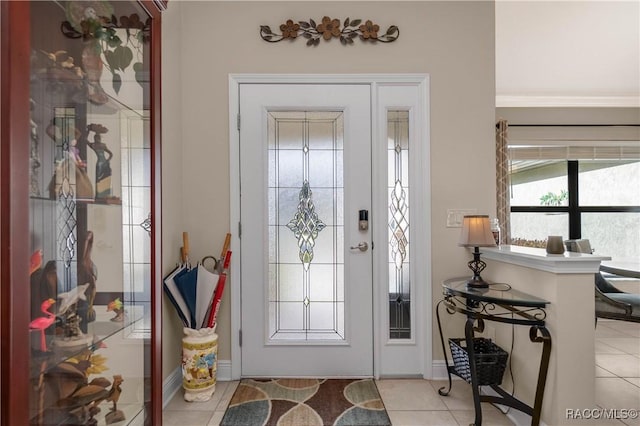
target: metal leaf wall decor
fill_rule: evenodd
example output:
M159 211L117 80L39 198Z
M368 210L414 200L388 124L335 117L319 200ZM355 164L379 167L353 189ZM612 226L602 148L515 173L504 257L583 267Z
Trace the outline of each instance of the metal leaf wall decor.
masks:
M260 26L260 37L267 42L274 43L287 39L292 40L296 40L299 36L307 39L306 46L317 46L321 38L327 41L338 38L343 45L353 44L355 37L363 41L387 43L395 41L399 36L399 30L397 26L393 25L388 28L385 33L380 33L380 26L367 19L363 24L361 19L355 19L352 21L347 17L342 24L339 19L333 19L325 15L318 25L312 18L307 21L299 21L296 23L291 19L280 25L280 34L274 33L269 26L264 25Z

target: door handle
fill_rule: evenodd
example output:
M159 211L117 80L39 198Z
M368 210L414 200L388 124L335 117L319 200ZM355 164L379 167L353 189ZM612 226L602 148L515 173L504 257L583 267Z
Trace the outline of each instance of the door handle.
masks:
M361 242L356 246L351 246L350 248L351 250L355 250L357 249L363 252L367 251L368 247L368 243L366 242Z

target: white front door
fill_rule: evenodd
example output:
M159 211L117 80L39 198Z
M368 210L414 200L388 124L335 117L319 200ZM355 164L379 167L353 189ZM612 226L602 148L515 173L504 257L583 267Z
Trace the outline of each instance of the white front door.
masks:
M240 84L240 212L242 377L373 376L372 264L371 229L359 229L360 211L371 211L371 86L366 84Z

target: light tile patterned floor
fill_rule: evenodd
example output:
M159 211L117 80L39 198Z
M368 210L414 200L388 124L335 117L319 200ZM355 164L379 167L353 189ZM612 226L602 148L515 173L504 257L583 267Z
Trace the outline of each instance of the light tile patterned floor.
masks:
M605 320L599 320L596 329L596 403L599 407L615 409L633 409L640 410L640 324L621 321ZM619 421L611 424L624 425L640 425L640 419Z
M617 321L599 320L596 330L596 402L601 408L640 409L640 324ZM446 381L430 381L414 379L377 380L381 396L394 426L445 426L468 425L473 422L474 417L471 387L461 381L455 382L449 397L441 397L436 391L441 387L446 385ZM203 403L194 403L184 402L181 390L177 393L164 410L162 423L166 426L218 426L238 383L234 382L219 382L213 397L210 401ZM511 421L496 408L489 404L483 403L483 425L491 426L512 425ZM598 425L640 426L640 420L633 420L602 422Z

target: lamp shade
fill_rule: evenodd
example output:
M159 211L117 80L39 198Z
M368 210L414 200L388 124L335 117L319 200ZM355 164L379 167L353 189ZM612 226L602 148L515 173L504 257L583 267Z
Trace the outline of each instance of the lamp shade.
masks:
M466 247L481 247L496 246L496 242L492 233L488 215L471 215L469 216L464 216L463 219L462 229L458 245Z

